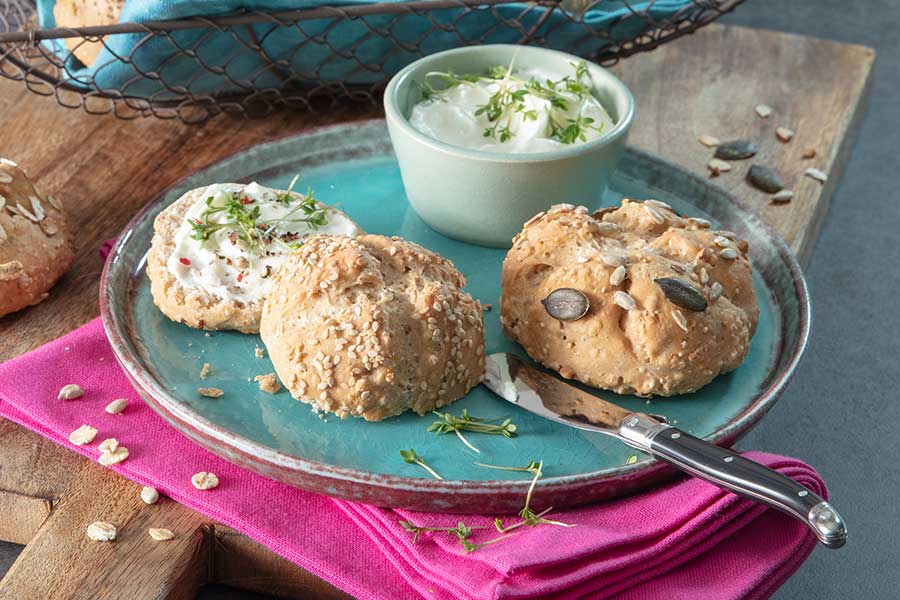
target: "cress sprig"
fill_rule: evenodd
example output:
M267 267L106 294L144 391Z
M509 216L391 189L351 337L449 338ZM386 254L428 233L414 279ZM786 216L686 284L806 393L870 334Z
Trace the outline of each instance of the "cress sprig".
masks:
M327 216L324 208L319 205L310 189L297 200L292 192L299 176L295 176L287 190L277 197L276 201L289 207L297 203L287 214L271 221L260 221L261 212L259 205L252 202L245 202L240 194L228 193L225 201L221 206L212 204L215 199L212 195L206 199L206 208L199 218L189 220L192 230L191 238L204 243L215 233L225 230L249 252L262 252L270 243L278 243L289 249L296 249L302 243L294 241L286 241L275 231L290 224L304 223L314 230L327 224ZM210 222L211 216L225 212L228 219L224 223Z
M510 438L516 435L517 427L508 417L499 424L493 424L485 419L470 416L465 408L460 416L432 411L440 418L428 427L427 431L440 435L448 433L455 433L464 444L476 453L480 453L480 450L470 443L462 433L464 431L504 436Z
M546 100L550 105L547 109L551 137L564 144L587 141L587 131L592 130L602 132L604 124L595 125L593 118L578 115L573 119L564 114L572 97L580 101L593 96L586 63L582 61L578 63L570 63L575 73L554 81L549 78L542 82L533 77L527 80L513 75L513 65L505 66L499 65L490 67L484 75L458 74L452 71L436 71L427 73L422 81L417 83L423 100L447 101L442 92L460 85L473 85L482 81L497 83L497 88L485 104L478 106L475 111L475 116L484 116L490 124L483 132L484 137L496 139L503 143L514 137L515 133L511 127L514 114L520 114L523 120L537 120L537 111L529 109L525 101L529 95ZM430 79L443 85L442 89L436 89Z

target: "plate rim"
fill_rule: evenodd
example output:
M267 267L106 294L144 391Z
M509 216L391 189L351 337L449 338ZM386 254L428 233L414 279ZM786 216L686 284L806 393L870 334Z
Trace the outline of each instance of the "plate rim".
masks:
M234 151L186 175L155 195L123 228L104 263L99 286L100 313L105 332L115 356L133 387L151 408L183 435L210 451L234 463L231 453L236 452L247 457L254 466L238 465L291 485L297 484L271 475L264 465L275 465L296 472L303 479L322 480L318 486L302 486L309 490L334 496L358 499L356 495L341 489L332 489L337 480L351 486L362 486L377 493L403 491L428 495L445 494L449 496L478 494L486 492L522 494L528 487L531 481L502 479L488 480L453 479L441 480L381 473L334 465L289 454L246 438L207 419L167 392L131 351L124 322L112 309L111 273L134 229L156 205L198 173L256 148L280 144L291 138L326 134L331 130L349 127L372 127L385 124L383 117L332 123L284 135ZM628 145L625 152L640 159L679 172L685 177L710 189L731 203L771 239L780 259L788 268L798 301L799 335L793 347L784 350L790 353L787 364L750 405L725 425L703 438L717 445L730 446L759 422L778 400L792 379L808 345L811 322L811 306L808 288L799 263L785 241L752 207L723 188L686 168L655 154ZM536 487L546 493L575 491L591 485L642 477L658 477L665 465L652 458L630 465L619 465L585 473L542 477ZM204 439L227 443L229 451L204 443ZM202 434L199 438L190 429L196 429Z

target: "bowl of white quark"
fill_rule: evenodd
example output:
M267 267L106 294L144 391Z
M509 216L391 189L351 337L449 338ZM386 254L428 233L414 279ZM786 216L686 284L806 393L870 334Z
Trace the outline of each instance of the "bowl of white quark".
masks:
M384 96L386 119L407 195L414 210L430 227L450 237L486 246L507 247L526 221L552 204L569 203L594 208L599 206L608 181L623 151L634 116L634 101L627 87L607 70L569 54L541 48L510 45L491 45L466 47L430 55L404 68L390 81Z

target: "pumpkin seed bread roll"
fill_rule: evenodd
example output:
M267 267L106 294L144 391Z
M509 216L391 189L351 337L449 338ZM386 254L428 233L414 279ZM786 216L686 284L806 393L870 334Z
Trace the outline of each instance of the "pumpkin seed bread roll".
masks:
M625 199L619 207L601 210L592 215L583 207L558 205L532 219L516 237L502 267L501 322L507 335L520 343L531 357L560 374L592 386L626 394L667 396L695 391L721 374L737 368L746 356L758 320L759 310L753 287L747 243L728 231L713 231L705 220L679 217L667 204L650 199L643 202Z
M273 288L263 307L260 332L278 376L294 398L310 404L317 410L376 421L410 410L421 415L459 399L481 380L485 367L482 311L480 303L462 290L466 281L450 261L417 245L395 237L364 235L356 237L318 235L308 239L301 248L293 253L275 275Z
M74 259L73 238L61 205L52 197L42 195L25 174L14 162L0 158L0 317L38 303L48 296L48 291L61 276L69 269Z

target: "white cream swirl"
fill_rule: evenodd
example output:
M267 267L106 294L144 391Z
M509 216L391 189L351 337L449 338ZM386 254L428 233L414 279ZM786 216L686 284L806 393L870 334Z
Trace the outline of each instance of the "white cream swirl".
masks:
M318 203L317 207L325 211L325 223L317 228L304 221L305 213L297 208L303 200L295 195L290 202L278 201L284 192L261 186L254 182L248 185L228 183L209 185L186 213L184 221L174 234L174 249L167 261L168 269L186 290L199 290L223 300L250 303L261 301L268 293L271 286L271 276L282 264L294 245L306 237L319 233L353 236L360 234L359 228L342 212ZM258 242L250 247L238 236L243 232L224 208L234 198L249 211L259 210L255 220L259 226L253 235L258 235ZM209 223L209 234L206 240L196 239L196 223Z

